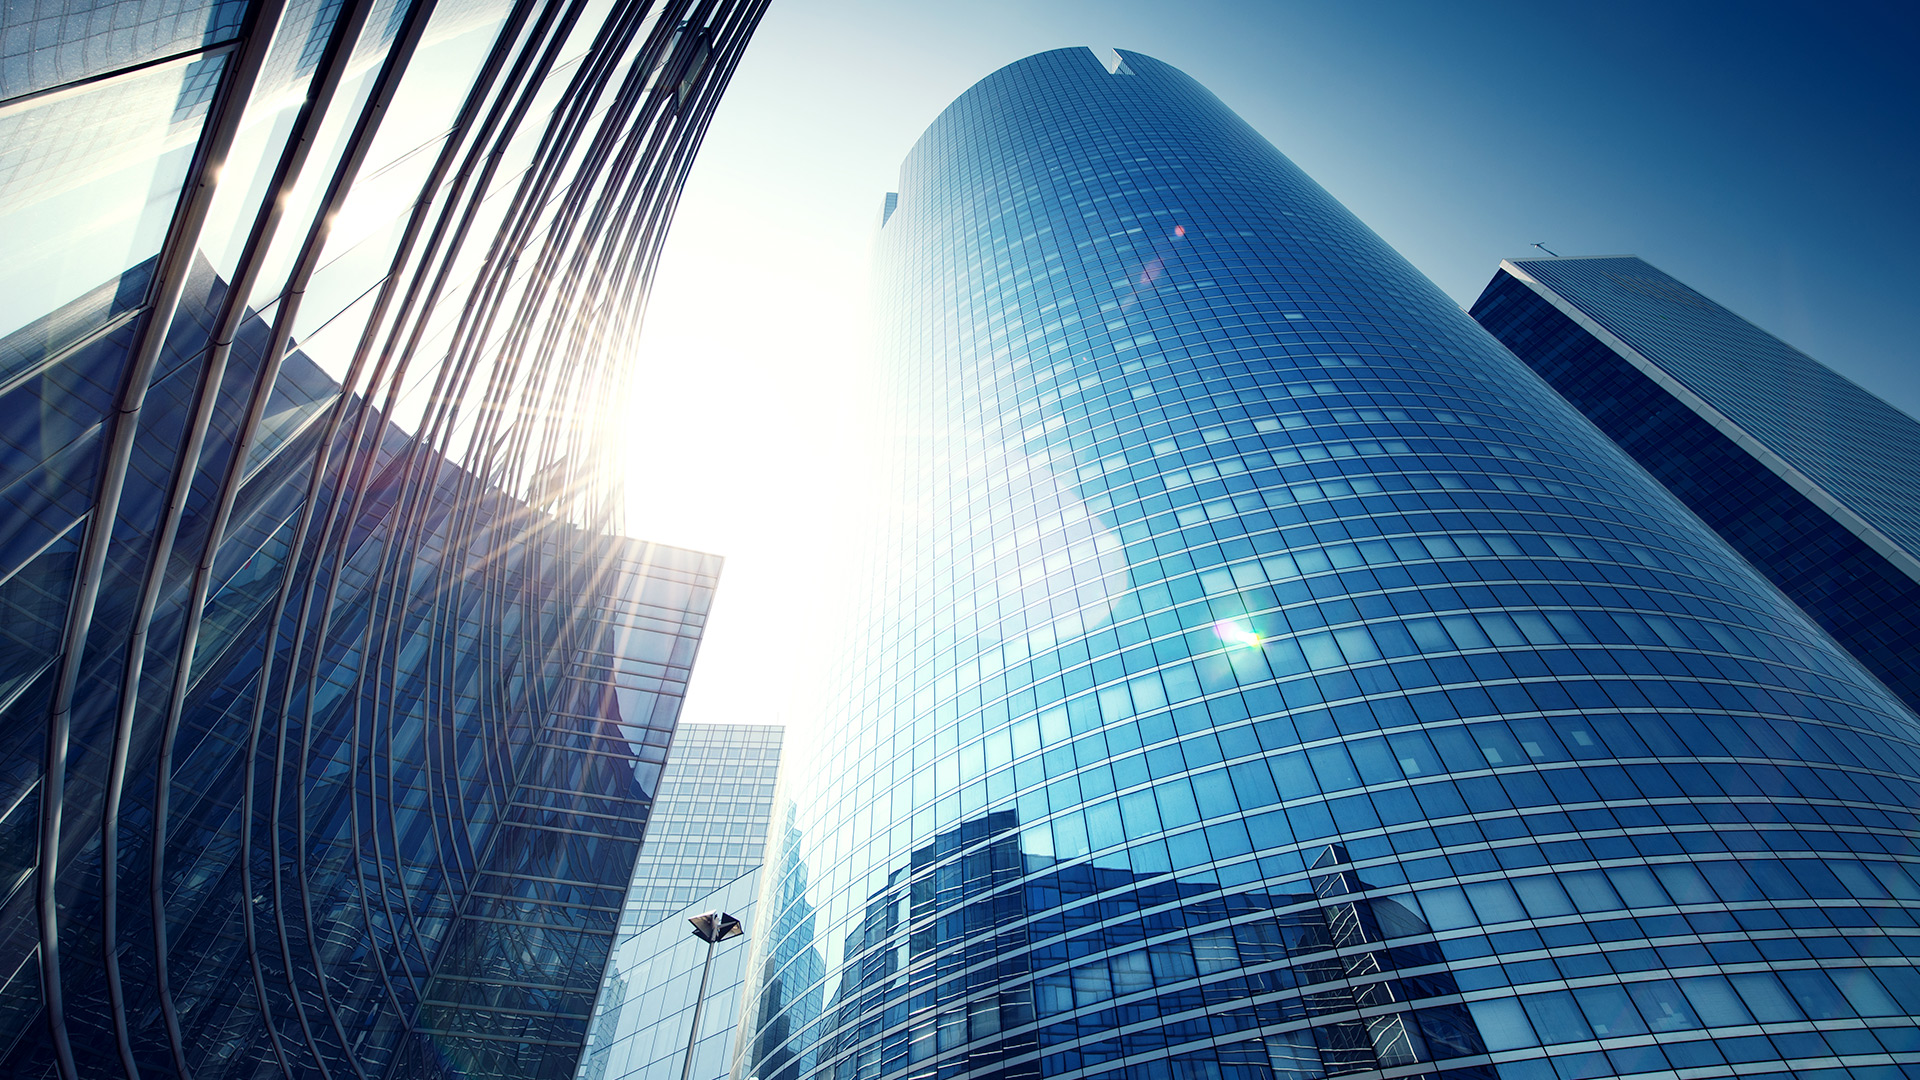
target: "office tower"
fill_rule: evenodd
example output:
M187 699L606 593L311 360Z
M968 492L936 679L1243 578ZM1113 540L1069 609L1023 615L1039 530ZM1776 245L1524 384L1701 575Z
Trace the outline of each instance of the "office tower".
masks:
M1506 260L1470 311L1477 320L1668 488L1911 707L1920 710L1920 422L1636 257Z
M1196 82L1146 55L1070 49L1031 56L986 77L945 110L907 156L878 244L876 287L891 482L867 621L822 742L763 895L744 1078L1437 1076L1454 1080L1883 1069L1916 1061L1915 717L1724 543L1372 233Z
M732 1065L749 941L756 933L755 915L770 820L775 803L784 729L778 726L684 725L675 734L672 753L654 801L647 834L635 865L620 929L599 998L579 1080L681 1080L696 1002L704 977L705 995L692 1077L703 1080L726 1078ZM741 919L747 935L715 944L710 970L706 968L708 945L690 932L689 917L718 910Z
M761 5L537 0L191 0L183 4L8 5L0 20L0 492L0 1072L29 1077L563 1077L573 1073L717 573L718 559L621 538L612 430L632 409L626 357L679 186Z

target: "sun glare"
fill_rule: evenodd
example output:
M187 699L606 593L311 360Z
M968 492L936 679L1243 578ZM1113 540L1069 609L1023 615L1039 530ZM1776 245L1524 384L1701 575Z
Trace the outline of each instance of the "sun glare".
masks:
M1244 645L1250 648L1259 648L1263 641L1260 634L1229 620L1224 620L1214 624L1214 630L1221 640L1229 645Z

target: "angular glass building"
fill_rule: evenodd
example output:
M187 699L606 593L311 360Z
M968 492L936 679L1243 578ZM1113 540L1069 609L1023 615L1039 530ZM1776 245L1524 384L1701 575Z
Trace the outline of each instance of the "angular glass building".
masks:
M1569 257L1504 261L1470 313L1639 462L1908 703L1920 710L1920 422L1636 257Z
M908 155L878 242L879 339L894 478L861 640L773 863L763 898L742 1078L1010 1077L1205 1078L1900 1075L1920 1062L1916 717L1711 530L1370 231L1192 79L1150 57L1069 49L1028 57L985 78L943 112Z
M675 734L672 756L654 800L648 830L634 868L621 925L596 1008L590 1039L578 1080L720 1080L728 1076L734 1059L749 941L758 933L755 915L770 821L776 799L784 729L776 725L682 725ZM692 934L688 918L717 910L741 919L746 935L715 944L709 969L707 943ZM706 990L693 1066L687 1068L686 1053L702 982Z
M611 422L633 401L626 357L681 181L762 5L540 0L190 0L184 3L14 4L0 18L0 561L0 1073L25 1077L567 1077L574 1073L717 573L717 558L622 538Z

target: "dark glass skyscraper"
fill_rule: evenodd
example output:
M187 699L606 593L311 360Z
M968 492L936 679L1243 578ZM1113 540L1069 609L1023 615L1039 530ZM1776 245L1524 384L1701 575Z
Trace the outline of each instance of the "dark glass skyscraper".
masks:
M988 76L945 110L909 154L881 230L876 278L894 481L865 625L822 749L769 874L743 1078L1415 1076L1520 1080L1625 1075L1888 1075L1920 1061L1916 718L1710 530L1348 212L1189 77L1144 55L1069 49L1032 56Z
M1920 710L1920 422L1636 257L1573 257L1505 261L1471 310L1475 318L1628 452L1909 704Z
M621 537L612 426L630 399L627 357L668 220L701 135L763 5L632 0L222 0L81 2L0 9L0 822L0 1072L21 1077L569 1077L575 1068L720 561Z

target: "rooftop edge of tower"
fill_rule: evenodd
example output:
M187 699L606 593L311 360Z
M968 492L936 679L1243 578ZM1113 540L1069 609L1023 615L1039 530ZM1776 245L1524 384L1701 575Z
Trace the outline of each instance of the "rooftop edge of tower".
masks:
M1556 255L1552 256L1534 255L1510 257L1502 261L1518 264L1533 262L1577 261L1582 260L1624 260L1629 259L1645 262L1641 257L1631 254L1605 254L1603 255L1574 255L1570 256Z
M893 197L904 193L906 168L921 151L929 135L938 129L946 119L970 97L992 83L1021 68L1043 64L1052 58L1068 65L1083 65L1089 73L1098 72L1104 75L1139 75L1143 69L1151 73L1154 67L1185 75L1176 68L1146 54L1120 48L1079 45L1037 52L1007 63L979 79L955 97L929 123L903 157L900 168L901 182L897 183ZM887 210L884 217L891 217L892 210Z

